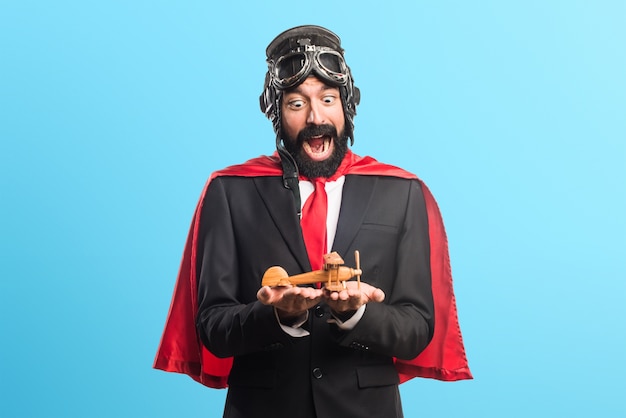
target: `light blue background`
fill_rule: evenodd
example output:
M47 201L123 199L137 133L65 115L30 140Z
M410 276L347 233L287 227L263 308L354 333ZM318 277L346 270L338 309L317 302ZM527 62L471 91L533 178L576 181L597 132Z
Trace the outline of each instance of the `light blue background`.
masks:
M356 119L355 152L409 169L426 181L439 201L448 230L460 319L474 380L455 383L416 379L402 386L406 417L625 417L626 277L626 1L324 1L314 2L256 1L4 1L0 2L0 416L9 417L220 417L226 391L208 390L187 377L150 369L167 312L191 214L205 179L213 170L273 151L273 132L257 105L265 71L264 48L273 37L288 27L309 23L325 25L341 35L362 99Z

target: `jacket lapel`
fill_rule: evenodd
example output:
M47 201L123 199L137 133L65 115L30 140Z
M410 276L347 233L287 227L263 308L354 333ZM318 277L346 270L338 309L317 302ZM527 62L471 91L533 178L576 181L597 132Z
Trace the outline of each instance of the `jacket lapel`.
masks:
M340 211L335 239L333 243L333 251L337 251L342 257L347 256L347 253L359 230L362 224L378 180L376 176L355 176L347 175L343 190Z
M256 177L254 181L260 196L281 235L290 251L303 271L310 271L311 269L303 238L299 219L296 212L295 200L291 191L282 186L281 180L274 177Z

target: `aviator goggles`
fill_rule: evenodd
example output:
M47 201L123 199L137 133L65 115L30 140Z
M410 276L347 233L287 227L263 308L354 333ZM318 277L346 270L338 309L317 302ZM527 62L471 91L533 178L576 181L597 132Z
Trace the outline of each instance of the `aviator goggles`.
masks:
M273 83L277 89L282 90L290 88L300 83L313 72L322 79L334 85L345 86L349 78L349 70L342 55L338 52L330 48L313 45L303 45L302 47L283 56L278 59L273 66Z

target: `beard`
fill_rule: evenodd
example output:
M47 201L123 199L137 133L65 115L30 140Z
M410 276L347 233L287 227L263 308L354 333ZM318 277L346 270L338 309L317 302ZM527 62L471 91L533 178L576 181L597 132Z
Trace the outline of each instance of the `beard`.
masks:
M347 151L347 137L344 130L338 135L336 128L334 126L325 124L326 125L309 125L299 132L296 140L286 137L283 132L284 143L285 147L294 159L297 165L300 174L309 179L318 178L327 178L332 177L343 160ZM306 139L323 134L332 138L334 146L332 154L326 159L322 161L312 161L303 149L303 144Z

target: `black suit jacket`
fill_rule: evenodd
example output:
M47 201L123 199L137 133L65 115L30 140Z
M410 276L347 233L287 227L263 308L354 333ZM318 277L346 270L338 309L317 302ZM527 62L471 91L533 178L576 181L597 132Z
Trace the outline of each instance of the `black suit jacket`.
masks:
M304 326L310 333L309 337L293 338L280 328L272 308L257 301L256 296L265 269L280 264L290 275L311 271L292 193L283 187L281 177L218 177L212 181L207 192L201 218L198 264L198 304L197 327L204 345L218 357L234 356L224 417L401 417L402 412L398 389L398 376L393 364L393 357L407 359L414 358L424 349L432 337L434 327L430 269L428 222L422 191L418 181L391 177L347 175L344 186L339 219L333 247L349 265L354 265L354 249L361 252L362 280L383 290L386 296L385 302L368 304L364 315L352 331L342 331L327 321L332 317L324 303L311 309L308 322Z

